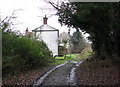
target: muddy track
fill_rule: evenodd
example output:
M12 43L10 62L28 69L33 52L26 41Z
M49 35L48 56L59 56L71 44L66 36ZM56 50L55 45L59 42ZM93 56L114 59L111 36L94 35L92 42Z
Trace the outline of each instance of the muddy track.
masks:
M50 70L41 77L38 81L33 84L33 87L41 87L53 85L58 85L56 86L61 85L68 85L68 86L72 85L76 85L75 71L77 66L79 66L80 63L82 63L82 60L75 61L69 60L71 61L66 61L66 62L57 66Z
M57 69L49 75L46 79L46 80L43 81L42 85L68 85L68 81L67 83L68 79L70 70L71 72L72 64L67 64L63 66L58 69Z

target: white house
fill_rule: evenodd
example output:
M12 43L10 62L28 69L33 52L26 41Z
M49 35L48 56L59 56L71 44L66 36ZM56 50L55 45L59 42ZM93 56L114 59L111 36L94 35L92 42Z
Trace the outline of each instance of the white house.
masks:
M43 25L39 27L34 30L32 30L34 38L35 36L36 38L36 39L40 41L43 40L51 51L52 51L53 55L53 56L58 55L58 44L59 30L50 26L47 24L47 19L49 19L45 16L43 19Z

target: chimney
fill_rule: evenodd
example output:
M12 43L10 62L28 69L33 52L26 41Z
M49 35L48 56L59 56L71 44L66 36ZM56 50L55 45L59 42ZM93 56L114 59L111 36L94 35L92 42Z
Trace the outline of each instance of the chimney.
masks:
M26 34L28 31L28 26L26 29Z
M47 19L48 19L45 14L45 17L43 19L43 24L47 24Z
M25 36L29 35L28 34L28 26L26 29Z

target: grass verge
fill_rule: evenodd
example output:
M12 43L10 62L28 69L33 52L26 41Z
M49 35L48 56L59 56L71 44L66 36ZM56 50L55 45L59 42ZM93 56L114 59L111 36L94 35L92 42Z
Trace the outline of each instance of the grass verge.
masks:
M54 60L56 61L50 65L58 65L63 63L68 60L75 59L77 56L73 54L67 54L65 60L63 55L63 57L58 57L54 58L58 60Z

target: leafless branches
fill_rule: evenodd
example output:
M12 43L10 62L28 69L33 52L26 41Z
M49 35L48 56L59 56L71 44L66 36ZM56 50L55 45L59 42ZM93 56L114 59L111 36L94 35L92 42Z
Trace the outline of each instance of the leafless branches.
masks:
M4 31L8 28L9 25L9 28L11 24L14 25L11 20L12 19L18 18L17 17L13 15L16 13L14 12L19 11L23 9L16 9L18 10L14 10L11 15L4 18L3 21L0 17L0 28L3 32Z

